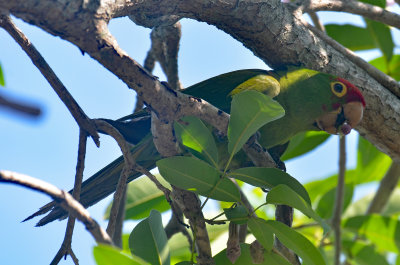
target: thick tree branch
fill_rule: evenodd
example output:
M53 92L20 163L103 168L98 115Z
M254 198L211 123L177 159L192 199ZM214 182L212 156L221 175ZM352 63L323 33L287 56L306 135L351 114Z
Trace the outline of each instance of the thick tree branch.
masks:
M232 0L218 1L206 1L200 0L186 1L166 0L161 2L153 0L139 1L119 1L117 6L114 2L105 0L88 5L71 4L66 7L62 2L45 0L39 2L18 0L12 1L0 0L0 8L8 10L14 15L19 17L75 44L94 58L124 81L127 85L143 95L144 100L153 107L155 102L165 102L158 112L168 107L179 105L166 91L154 78L116 46L116 42L108 32L107 23L111 17L138 14L143 18L152 18L153 23L161 25L164 18L172 16L192 18L215 25L241 42L272 67L278 67L284 64L300 64L309 68L338 75L347 79L362 89L367 103L363 121L357 128L361 134L396 161L400 161L400 111L400 101L360 67L354 64L345 56L310 31L301 20L292 14L281 1L253 1L249 2ZM184 104L190 108L196 104Z
M302 5L303 12L331 11L337 11L346 12L359 15L373 20L378 21L383 23L400 29L400 15L393 13L382 8L377 6L368 4L359 1L349 0L341 1L335 0L309 0L303 1L303 0L296 3Z
M95 220L91 218L89 212L77 201L67 192L63 191L52 185L48 183L38 179L25 175L14 172L4 170L0 172L0 182L12 183L32 189L46 194L52 197L56 201L58 202L60 206L70 213L70 215L74 216L84 224L86 228L93 236L97 243L112 245L112 241L108 234L101 228Z

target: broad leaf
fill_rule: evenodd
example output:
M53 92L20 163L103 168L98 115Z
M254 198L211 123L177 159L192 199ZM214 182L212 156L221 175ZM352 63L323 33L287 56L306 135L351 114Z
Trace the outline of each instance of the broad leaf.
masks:
M392 77L398 81L400 80L400 55L393 55L388 65L387 60L384 56L383 56L370 61L368 62L383 72Z
M381 216L376 214L371 215L353 217L346 220L343 225L344 228L365 236L372 242L381 250L391 251L396 253L400 253L399 249L400 245L400 222L396 219L398 218Z
M224 208L224 213L228 220L229 220L234 223L239 224L244 224L248 221L249 217L249 215L248 211L245 207L241 205L237 205L236 207L232 208Z
M113 247L105 245L98 245L93 248L93 254L97 265L112 265L116 264L121 265L139 265L143 264L143 263L135 261L132 257L127 256L127 255L122 253L117 249Z
M335 205L336 197L336 187L335 187L323 195L319 201L316 209L316 213L320 216L325 219L328 219L332 217L334 205ZM354 188L353 185L349 184L345 185L344 193L343 212L345 211L348 206L351 202L353 195Z
M303 186L294 178L285 172L275 168L251 167L246 168L242 168L229 173L230 176L245 182L251 185L263 188L270 189L280 184L285 184L297 193L309 204L311 204L310 199L307 192Z
M391 59L393 54L394 44L389 26L386 25L382 23L365 18L366 24L367 24L367 28L369 31L376 45L382 52L386 58L386 60L388 63Z
M295 252L296 254L300 256L304 263L310 265L322 265L326 264L325 260L318 249L305 237L291 228L284 224L278 221L269 220L265 222L269 228L278 238L284 245Z
M330 136L330 135L325 132L313 131L301 133L298 134L290 140L289 145L287 149L281 158L282 161L288 160L302 155L314 149L326 141Z
M325 233L331 229L326 222L317 214L313 210L309 204L301 197L289 187L285 185L278 185L269 191L266 198L266 202L272 204L287 205L297 209L307 216L319 222L324 229Z
M347 169L345 178L347 184L355 185L375 181L380 181L390 166L392 161L390 157L380 151L363 137L359 136L357 159L357 165L356 169L348 170ZM335 174L322 180L318 180L305 184L305 186L309 194L312 201L337 186L337 174Z
M250 218L248 221L248 226L255 237L267 251L268 251L272 250L274 242L274 239L272 231L270 230L268 225L266 225L266 221L264 219L258 218Z
M267 123L282 117L285 113L284 109L279 104L279 103L267 96L259 92L248 90L240 93L234 96L231 104L230 121L228 127L228 150L230 154L234 154L238 152L249 138L260 128Z
M377 265L375 264L384 265L389 265L384 256L378 253L371 245L358 241L350 241L344 240L342 243L342 247L349 257L357 263L355 264L366 265Z
M149 216L151 210L153 209L158 211L163 212L171 208L170 207L169 203L166 201L164 193L158 189L154 183L147 177L141 177L132 182L128 184L126 201L125 208L125 220L131 219L135 220L142 219ZM164 186L169 187L169 183L167 183L160 175L156 175L157 178ZM112 203L109 204L104 218L108 219Z
M290 265L290 263L284 258L282 256L271 251L266 251L264 254L264 261L259 264L264 265ZM248 244L242 244L240 245L241 249L241 253L240 257L236 260L235 265L246 265L253 264L250 252L250 245ZM232 264L227 257L226 250L225 248L224 250L223 250L213 257L216 265L232 265Z
M133 230L130 235L129 240L129 246L131 250L132 255L135 255L139 257L153 265L170 265L170 256L167 237L163 227L160 213L154 210L152 210L149 217L140 222Z
M157 161L157 165L160 173L168 182L180 188L190 190L204 196L218 200L235 202L240 200L240 194L238 189L232 181L226 178L221 179L221 173L216 169L205 162L192 157L186 157L179 156L175 157L170 157Z
M189 116L188 117L184 117L177 122L174 123L174 128L176 135L178 139L184 146L188 147L191 152L196 156L202 159L211 162L209 163L218 169L218 151L213 137L210 131L204 124L201 120L195 117Z
M373 39L372 39L370 31L368 29L356 26L349 24L342 25L334 24L326 24L325 27L327 34L334 39L344 46L354 51L373 49L376 48L376 45Z

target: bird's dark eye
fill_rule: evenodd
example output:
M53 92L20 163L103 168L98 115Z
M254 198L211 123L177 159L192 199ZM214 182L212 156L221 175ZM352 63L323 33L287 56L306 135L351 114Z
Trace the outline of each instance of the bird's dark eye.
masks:
M334 94L338 97L342 97L347 93L347 89L346 85L341 82L337 81L331 83L331 89Z
M343 91L343 87L342 84L338 83L335 83L334 85L334 89L337 93L341 93Z

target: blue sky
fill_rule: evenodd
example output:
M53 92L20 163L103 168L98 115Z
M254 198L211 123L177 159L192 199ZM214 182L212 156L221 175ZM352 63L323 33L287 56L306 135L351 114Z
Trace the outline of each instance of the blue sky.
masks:
M78 127L63 104L49 85L22 50L4 31L0 30L0 60L5 76L6 88L0 88L1 93L39 105L45 111L40 119L34 120L14 114L0 107L0 169L12 170L45 180L61 188L68 190L72 187L75 172L78 136ZM89 117L115 119L130 113L134 106L134 92L107 70L87 55L83 56L77 47L57 37L52 36L41 30L16 19L17 24L41 53ZM47 196L12 185L0 184L0 210L2 214L0 221L0 250L1 264L48 264L60 247L63 238L66 221L52 223L42 228L34 228L34 222L20 222L50 200ZM182 20L182 38L179 59L179 74L182 82L185 87L221 73L248 68L268 68L265 64L242 45L226 34L209 25L189 20ZM338 138L332 136L330 141L311 154L286 164L289 172L303 182L326 176L336 171L338 158L337 152ZM113 20L110 25L111 32L115 35L119 44L135 60L142 63L150 45L149 30L135 25L127 18ZM96 148L92 141L88 143L85 173L86 178L120 155L119 147L109 137L101 136L101 148ZM78 222L73 241L73 249L80 260L81 264L93 264L92 248L96 243ZM327 12L321 18L327 22L350 21L356 24L363 24L359 17ZM112 199L108 198L96 206L89 208L91 215L105 227L106 223L102 219L105 207ZM348 154L350 166L355 164L355 151L356 133L352 133L349 139ZM378 51L362 53L365 58L370 59L380 56ZM164 76L158 66L153 73L164 80ZM69 257L63 264L73 264ZM367 187L362 193L367 192L371 187Z

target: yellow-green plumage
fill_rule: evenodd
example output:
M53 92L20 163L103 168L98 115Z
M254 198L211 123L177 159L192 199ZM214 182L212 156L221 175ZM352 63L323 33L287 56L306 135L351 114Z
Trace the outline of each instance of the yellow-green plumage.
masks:
M285 116L266 125L259 130L261 137L259 141L265 148L269 148L286 143L292 137L299 132L309 130L320 130L315 125L315 120L321 115L335 109L338 105L348 101L347 97L338 97L333 94L331 88L332 81L337 80L334 76L302 68L290 68L282 71L268 71L255 69L241 70L221 75L196 84L182 91L183 93L204 99L225 112L229 112L232 96L245 90L256 90L270 96L279 102L285 110ZM146 137L150 131L150 119L147 112L132 115L141 118L127 123L115 121L108 121L114 126L119 129L126 139L136 144L134 151L140 149L140 145L146 144L146 150L136 158L136 162L149 169L155 167L155 163L160 157L155 148L150 137ZM112 193L115 189L123 163L122 156L83 183L81 197L81 203L86 207L90 206ZM50 214L41 220L37 225L43 225L58 218L65 217L65 211L58 207L53 202L43 207L41 211L31 217L44 213L49 210L53 210ZM141 175L137 172L129 177L129 182ZM138 142L145 137L145 142Z

